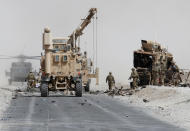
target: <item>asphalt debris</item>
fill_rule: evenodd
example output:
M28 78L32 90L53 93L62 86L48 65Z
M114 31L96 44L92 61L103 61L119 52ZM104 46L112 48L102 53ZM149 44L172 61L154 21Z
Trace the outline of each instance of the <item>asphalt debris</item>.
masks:
M161 110L164 110L164 107L159 106L158 108Z
M81 104L82 106L86 104L82 102L78 104Z
M57 101L52 100L51 103L55 103Z
M98 90L96 91L90 91L89 93L94 95L103 94L104 92Z
M146 103L151 102L149 100L145 99L143 99L143 102Z
M18 92L22 92L21 89L17 89L14 91Z
M113 96L111 97L116 96L123 96L132 95L138 91L140 90L128 88L123 88L123 87L122 85L119 89L119 87L115 87L115 88L111 90L107 90L103 93L108 94L108 96Z

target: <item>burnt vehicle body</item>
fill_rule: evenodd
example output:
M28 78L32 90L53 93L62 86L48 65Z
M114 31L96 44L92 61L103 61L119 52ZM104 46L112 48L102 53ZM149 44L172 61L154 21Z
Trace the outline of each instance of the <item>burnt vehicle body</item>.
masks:
M133 64L137 71L139 75L139 84L140 86L144 85L148 85L152 84L155 85L151 82L153 81L154 69L154 68L158 68L160 71L160 67L158 67L161 63L164 64L164 68L165 76L164 83L167 84L169 83L168 77L169 69L172 65L173 61L173 55L169 53L166 49L163 48L162 49L160 44L155 42L143 40L141 42L142 46L140 50L134 51L133 57L134 56ZM173 71L171 72L176 72L179 70L176 68L172 68ZM157 85L160 85L160 81L159 79L159 84Z

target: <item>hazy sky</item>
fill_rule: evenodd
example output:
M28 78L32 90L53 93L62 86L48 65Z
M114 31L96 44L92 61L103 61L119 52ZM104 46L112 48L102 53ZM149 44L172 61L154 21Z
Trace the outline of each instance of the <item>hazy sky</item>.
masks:
M53 36L67 36L71 34L74 29L78 26L82 19L87 15L88 11L91 7L96 7L98 10L98 64L101 74L101 81L104 82L106 74L111 70L117 82L126 83L128 82L128 78L133 64L133 51L140 48L141 44L139 40L143 39L156 41L162 44L163 46L168 47L169 51L174 55L176 63L182 68L190 68L189 58L190 54L189 50L190 48L190 1L188 0L0 0L0 29L1 43L0 54L7 55L18 55L21 53L27 55L39 55L42 51L42 34L44 27L50 27ZM85 29L84 34L81 38L81 45L83 49L87 49L89 55L92 55L92 23ZM4 75L4 70L10 68L10 61L1 60L0 65L1 71ZM39 69L39 61L34 61L34 67ZM1 82L4 77L1 76Z

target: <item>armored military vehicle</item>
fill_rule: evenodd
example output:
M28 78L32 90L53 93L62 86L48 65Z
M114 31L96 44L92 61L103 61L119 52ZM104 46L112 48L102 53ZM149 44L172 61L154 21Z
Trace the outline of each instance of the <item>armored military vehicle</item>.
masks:
M52 37L51 34L50 29L46 28L45 29L43 35L43 43L44 55L42 55L41 60L41 69L42 73L41 86L41 95L42 97L46 97L49 95L49 91L58 91L56 90L63 91L75 91L75 95L78 97L82 97L82 87L84 86L86 91L89 91L90 78L96 78L98 85L98 69L97 67L95 74L91 73L91 68L92 64L91 60L87 58L87 54L85 53L83 54L81 53L79 45L77 45L77 38L81 36L84 29L90 22L94 15L96 14L97 10L96 8L91 8L88 15L87 16L76 30L68 37Z
M161 47L160 43L144 40L141 41L142 46L140 50L134 51L134 60L133 62L134 66L139 74L140 80L139 85L151 85L149 84L158 85L169 85L173 84L173 76L179 72L179 68L178 67L175 63L173 59L173 55L167 51L167 49ZM179 79L181 78L177 76L175 79Z
M39 56L30 56L20 55L18 56L6 56L0 57L0 59L8 59L6 60L10 59L8 60L13 59L18 59L18 61L16 62L12 62L10 70L10 72L6 71L5 72L6 76L10 77L9 78L8 80L9 84L12 84L12 82L25 82L27 76L30 71L32 71L32 64L33 63L29 62L24 61L27 59L34 60L39 60Z

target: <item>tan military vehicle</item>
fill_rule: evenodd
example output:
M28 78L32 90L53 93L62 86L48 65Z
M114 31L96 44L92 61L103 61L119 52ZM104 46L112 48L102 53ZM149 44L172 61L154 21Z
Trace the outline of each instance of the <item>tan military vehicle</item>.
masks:
M90 21L96 13L97 12L96 8L93 8L89 10L89 13L78 28L68 37L52 37L51 35L51 31L47 28L45 28L43 35L43 43L44 55L42 55L41 60L41 69L42 73L41 84L41 96L45 97L49 95L49 91L56 91L58 90L63 91L67 90L68 91L75 91L75 95L79 97L83 96L82 95L82 87L85 87L85 91L89 91L90 81L91 78L96 78L96 84L98 84L98 75L99 71L97 67L95 74L91 73L92 62L91 62L86 53L82 54L80 50L80 48L77 44L77 38L83 34L82 32L86 26L90 23Z
M140 50L134 51L134 60L133 62L134 66L139 74L140 80L139 85L151 85L149 84L156 85L169 85L173 84L173 83L172 79L174 74L177 72L179 72L179 70L178 66L174 63L173 59L173 55L166 50L165 48L161 48L161 46L159 43L150 41L142 40L141 42L142 46Z

